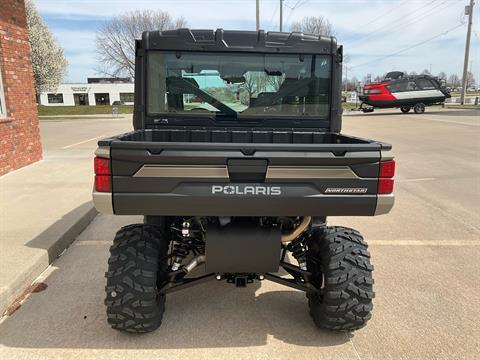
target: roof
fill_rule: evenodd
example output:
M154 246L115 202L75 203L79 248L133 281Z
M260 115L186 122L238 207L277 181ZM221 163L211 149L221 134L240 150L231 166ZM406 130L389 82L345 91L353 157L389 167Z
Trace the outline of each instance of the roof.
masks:
M438 79L437 77L429 74L418 74L414 75L410 74L405 74L404 72L398 71L393 71L386 74L383 80L384 81L392 80L407 79L427 78L428 79Z
M91 84L96 83L131 83L133 82L131 78L130 77L122 78L117 77L105 78L94 78L90 77L88 78L87 79L87 83Z
M182 28L182 29L163 31L150 31L142 33L142 48L146 50L202 51L227 52L253 52L276 53L333 54L337 52L337 43L335 38L310 34L306 34L299 32L266 32L262 30L256 31L225 30L221 29L213 30L197 30Z

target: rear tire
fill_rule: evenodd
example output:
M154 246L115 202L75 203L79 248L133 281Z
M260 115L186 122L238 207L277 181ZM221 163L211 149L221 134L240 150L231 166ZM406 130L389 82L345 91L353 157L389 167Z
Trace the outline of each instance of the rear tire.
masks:
M118 330L136 333L143 333L153 331L161 325L165 304L165 295L157 293L159 288L166 278L167 266L168 242L160 227L147 224L136 224L123 227L117 233L110 249L111 254L108 263L105 306L107 306L107 320L111 327Z
M402 113L408 113L411 109L411 107L409 106L402 106L400 109Z
M372 275L373 267L370 263L370 255L367 249L367 245L358 231L342 227L329 227L316 230L310 236L308 245L307 268L313 275L312 284L320 289L319 293L308 293L310 313L317 327L338 331L353 331L364 327L371 317L371 312L373 307L372 300L374 296Z
M417 114L423 114L425 111L425 104L421 103L416 103L418 104L415 104L414 108L414 112Z

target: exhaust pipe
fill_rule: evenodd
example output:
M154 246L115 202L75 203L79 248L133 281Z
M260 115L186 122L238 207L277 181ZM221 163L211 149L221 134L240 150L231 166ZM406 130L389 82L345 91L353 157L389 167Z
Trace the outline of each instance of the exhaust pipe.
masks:
M292 241L302 234L311 222L311 216L304 216L301 223L299 224L297 228L296 228L290 233L281 235L281 239L282 243L287 243Z
M200 265L205 262L206 258L205 255L199 255L191 260L188 264L184 266L183 271L185 271L187 273L191 272L194 268Z

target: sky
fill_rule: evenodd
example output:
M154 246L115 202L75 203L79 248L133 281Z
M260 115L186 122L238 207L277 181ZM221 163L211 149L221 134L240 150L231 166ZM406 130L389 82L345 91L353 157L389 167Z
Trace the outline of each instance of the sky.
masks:
M284 0L284 31L289 29L291 23L307 16L324 16L333 26L338 42L344 45L344 53L348 55L347 74L349 78L354 76L361 80L367 74L381 75L392 70L421 72L426 68L436 75L440 72L462 76L467 25L467 18L463 12L469 0ZM35 0L38 9L64 50L69 64L65 82L86 82L86 77L101 76L96 71L95 35L97 30L113 16L130 11L148 9L167 11L174 17L184 16L190 28L213 29L217 28L247 30L255 30L255 0L76 0ZM260 0L260 28L269 31L279 31L279 0ZM478 83L480 82L480 52L479 1L475 7L469 65Z

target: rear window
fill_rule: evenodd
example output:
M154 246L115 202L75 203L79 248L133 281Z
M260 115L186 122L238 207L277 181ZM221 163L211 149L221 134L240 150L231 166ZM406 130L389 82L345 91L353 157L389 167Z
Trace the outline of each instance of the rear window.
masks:
M186 113L205 114L209 116L213 114L231 115L239 118L246 117L304 117L327 118L330 110L331 74L331 57L323 55L273 54L169 52L150 52L148 56L148 73L147 108L149 114Z

